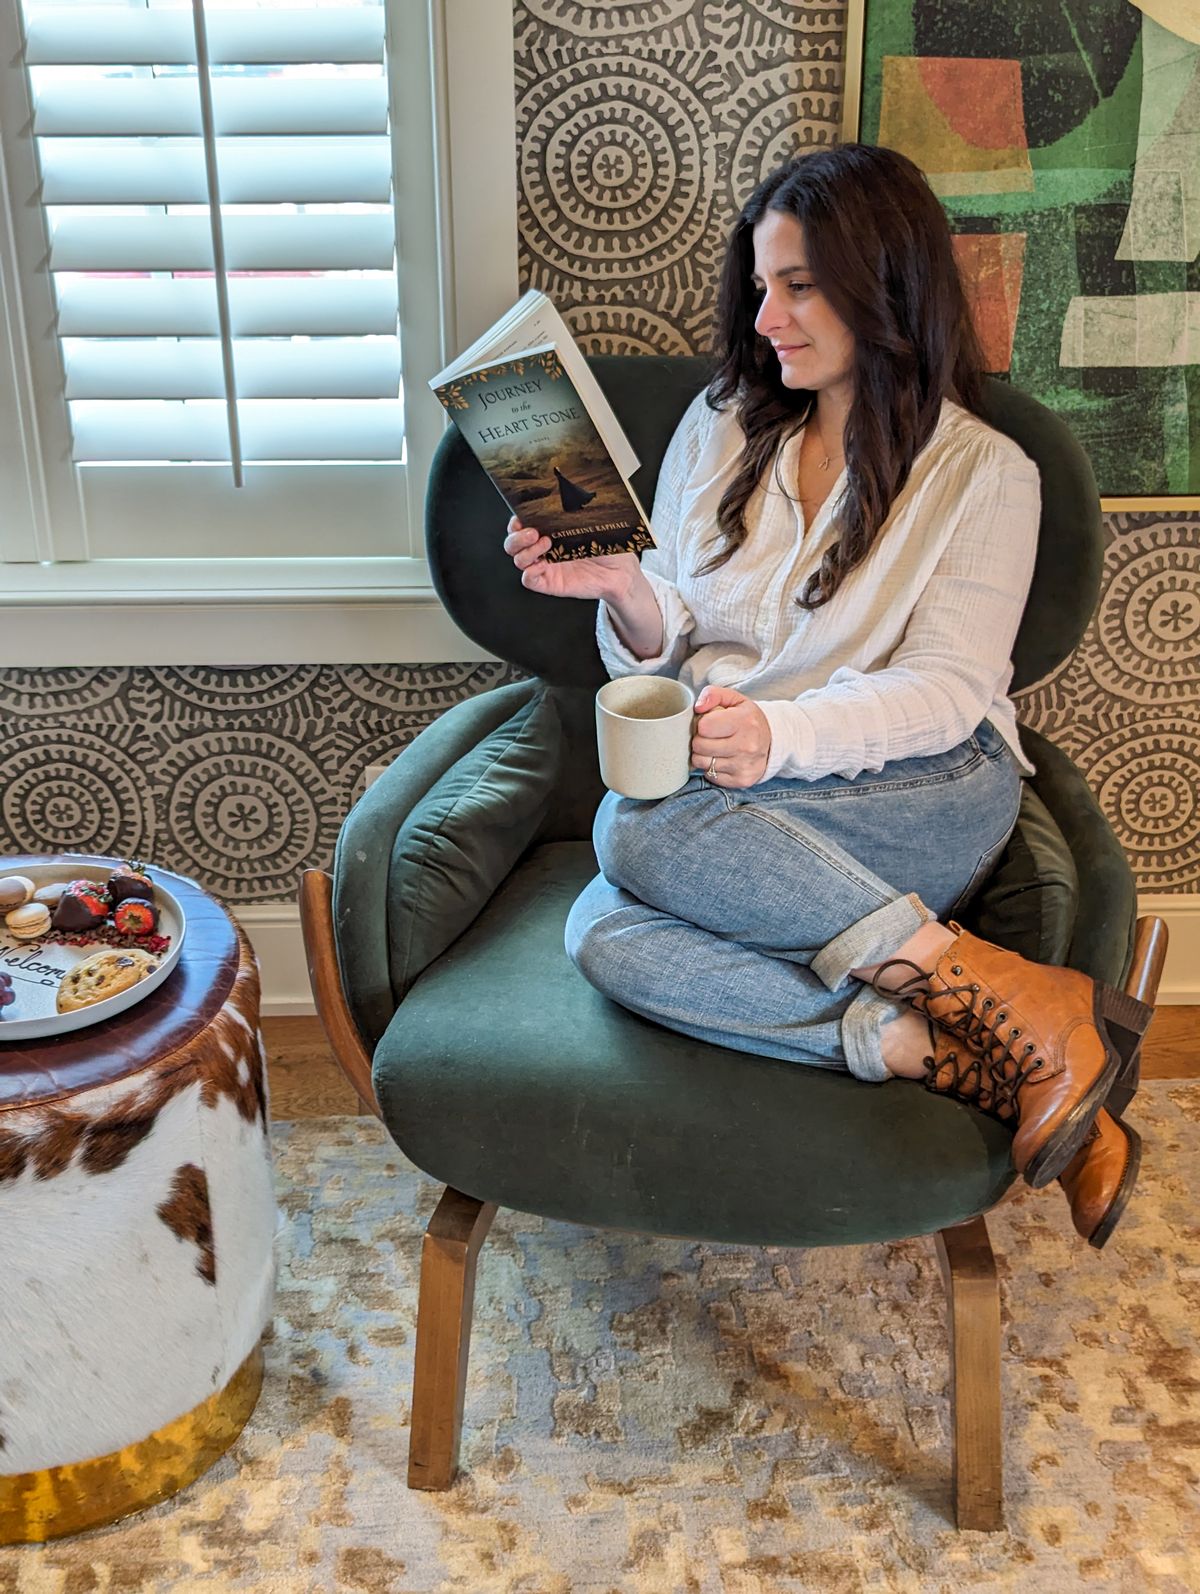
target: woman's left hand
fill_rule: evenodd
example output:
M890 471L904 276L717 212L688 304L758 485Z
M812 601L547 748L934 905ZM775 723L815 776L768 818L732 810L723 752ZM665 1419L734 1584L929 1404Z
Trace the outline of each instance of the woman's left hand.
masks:
M713 784L736 789L753 786L764 777L771 746L771 726L757 703L731 688L706 686L696 699L697 727L692 742L692 766L702 770Z

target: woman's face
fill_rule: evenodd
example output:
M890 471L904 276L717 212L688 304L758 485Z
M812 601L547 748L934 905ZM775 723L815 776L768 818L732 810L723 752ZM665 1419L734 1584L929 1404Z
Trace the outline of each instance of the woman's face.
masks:
M754 329L771 343L779 362L784 387L817 391L828 389L848 403L852 394L851 376L854 356L854 337L815 284L808 268L803 226L792 216L769 210L753 229L755 267L752 283L760 300Z

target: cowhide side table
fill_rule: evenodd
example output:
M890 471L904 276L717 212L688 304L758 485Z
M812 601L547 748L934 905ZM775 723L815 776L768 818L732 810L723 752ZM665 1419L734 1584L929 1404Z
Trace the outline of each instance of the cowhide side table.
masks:
M149 873L177 897L188 919L180 962L163 984L126 1012L87 1028L34 1043L4 1045L0 1022L0 1544L40 1541L96 1527L167 1497L192 1482L233 1443L256 1404L264 1371L261 1341L273 1304L276 1215L270 1159L265 1061L259 1028L259 978L252 948L225 911L190 880L152 868ZM5 872L55 859L5 860Z

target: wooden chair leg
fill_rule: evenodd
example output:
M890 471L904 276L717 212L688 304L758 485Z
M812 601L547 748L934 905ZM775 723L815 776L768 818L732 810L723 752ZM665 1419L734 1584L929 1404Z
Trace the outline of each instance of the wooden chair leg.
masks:
M456 1472L465 1392L477 1257L497 1210L495 1204L483 1203L447 1186L430 1221L423 1241L419 1294L407 1486L415 1489L448 1490Z
M978 1217L967 1223L942 1230L935 1237L948 1302L951 1357L951 1401L953 1432L953 1489L957 1524L960 1529L1003 1531L1003 1500L1000 1367L1000 1302L996 1265L983 1217Z

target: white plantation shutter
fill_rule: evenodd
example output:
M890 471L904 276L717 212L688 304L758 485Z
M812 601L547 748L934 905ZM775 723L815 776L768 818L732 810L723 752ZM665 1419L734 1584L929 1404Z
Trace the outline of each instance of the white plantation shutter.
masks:
M382 0L277 4L264 0L146 0L126 5L19 0L62 386L82 513L79 536L62 530L50 556L99 559L390 556L416 553L408 522L388 61Z

